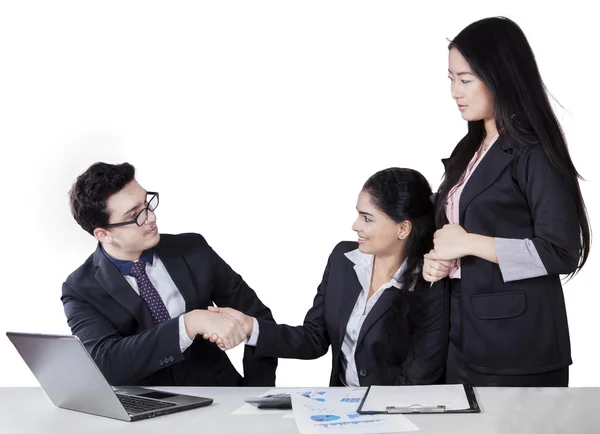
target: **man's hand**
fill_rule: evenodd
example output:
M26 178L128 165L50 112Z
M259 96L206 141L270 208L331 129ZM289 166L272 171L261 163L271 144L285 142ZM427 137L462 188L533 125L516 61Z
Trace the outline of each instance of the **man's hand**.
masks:
M215 313L229 318L237 323L243 330L246 337L251 336L253 329L253 318L238 311L232 308L222 308L211 306L207 307L211 313ZM215 343L223 350L229 349L220 335L207 333L203 334L203 338Z
M231 316L209 311L196 309L196 310L189 312L184 315L184 322L187 333L191 340L197 335L210 336L213 342L219 340L221 349L225 350L233 348L245 340L247 336L243 326ZM215 337L214 341L211 337Z

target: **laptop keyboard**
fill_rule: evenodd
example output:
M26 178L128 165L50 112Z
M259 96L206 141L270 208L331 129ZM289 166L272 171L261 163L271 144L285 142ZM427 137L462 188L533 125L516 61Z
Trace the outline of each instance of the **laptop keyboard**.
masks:
M175 403L157 401L139 397L119 394L116 394L121 403L129 414L139 413L175 406Z

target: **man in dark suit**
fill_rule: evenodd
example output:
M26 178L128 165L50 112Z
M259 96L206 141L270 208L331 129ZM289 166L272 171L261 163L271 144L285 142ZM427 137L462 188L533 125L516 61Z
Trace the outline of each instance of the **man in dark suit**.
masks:
M62 291L62 300L69 325L74 335L79 337L108 381L114 385L231 386L274 386L277 358L254 356L254 347L246 346L244 356L244 379L240 376L227 357L217 346L196 336L204 334L224 336L230 346L235 346L249 337L252 332L230 318L205 310L208 305L230 306L266 321L274 321L270 310L261 302L255 293L216 253L200 234L162 235L158 233L154 211L158 205L158 193L145 191L135 179L135 168L127 163L116 165L96 163L78 177L70 193L70 203L73 216L80 226L99 241L96 251L65 280Z

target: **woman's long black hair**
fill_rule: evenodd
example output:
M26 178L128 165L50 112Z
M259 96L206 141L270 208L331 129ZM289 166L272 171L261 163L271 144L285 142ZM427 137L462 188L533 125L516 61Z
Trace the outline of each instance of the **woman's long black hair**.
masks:
M390 367L389 375L392 380L398 367L403 363L405 355L403 351L409 343L402 336L411 337L419 319L422 296L419 289L427 290L430 285L425 285L421 273L423 262L423 256L433 248L433 236L435 229L434 207L431 200L432 192L430 185L424 176L417 171L405 168L389 168L373 174L363 186L363 190L369 193L373 205L397 223L407 221L411 222L411 230L406 240L403 256L406 260L406 267L400 281L401 289L389 288L394 292L389 303L394 314L386 316L385 330L388 331L384 346L376 351L375 357L382 357ZM406 325L406 331L397 329Z
M407 290L414 286L422 268L423 256L433 248L433 234L435 230L434 209L431 199L432 191L430 185L424 176L416 170L404 168L389 168L380 171L371 176L363 186L363 191L368 192L372 203L375 207L397 223L410 221L412 228L406 241L404 254L407 264L401 283L403 288Z
M587 262L590 246L590 225L578 181L581 177L575 168L570 156L563 132L553 111L532 50L523 32L517 24L505 17L493 17L474 22L461 31L449 44L449 49L457 49L468 63L476 76L487 86L493 97L495 105L494 119L500 135L521 146L541 145L545 154L553 166L563 177L576 203L580 229L580 244L579 261L576 273ZM439 228L446 222L445 205L449 192L457 183L485 136L484 120L468 122L468 133L456 146L439 189L436 204L436 223Z

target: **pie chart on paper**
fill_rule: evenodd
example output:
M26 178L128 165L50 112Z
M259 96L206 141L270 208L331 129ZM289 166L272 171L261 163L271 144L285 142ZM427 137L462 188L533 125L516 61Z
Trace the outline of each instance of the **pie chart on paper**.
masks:
M318 422L329 422L334 421L340 419L340 417L335 415L313 415L312 417L311 415L311 420Z

